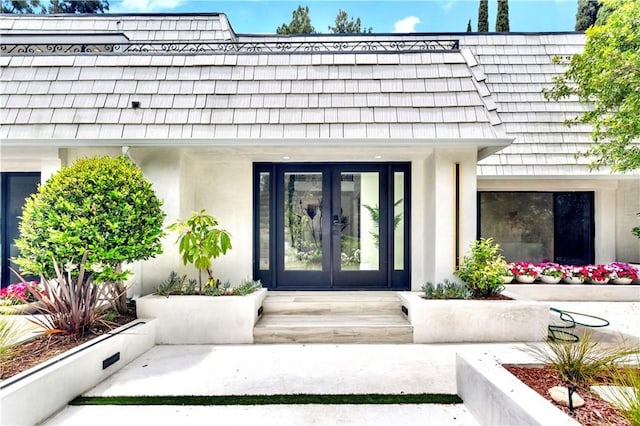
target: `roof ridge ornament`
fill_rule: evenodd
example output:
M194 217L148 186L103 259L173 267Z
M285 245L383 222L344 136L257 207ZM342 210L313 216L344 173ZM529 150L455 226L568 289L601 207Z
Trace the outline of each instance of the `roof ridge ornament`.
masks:
M257 42L214 41L210 42L151 42L105 43L0 43L0 53L8 55L49 55L108 54L210 54L226 54L230 53L241 54L324 53L412 53L459 51L459 40L452 39L400 38L383 39L327 40L284 41L280 40Z

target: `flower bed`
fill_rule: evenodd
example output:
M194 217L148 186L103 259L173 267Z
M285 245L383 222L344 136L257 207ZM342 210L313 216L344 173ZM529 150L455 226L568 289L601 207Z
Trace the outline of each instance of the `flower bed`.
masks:
M614 262L606 264L586 265L565 265L549 262L540 263L520 262L513 262L508 264L508 271L511 276L515 277L515 282L526 283L554 283L562 282L568 284L580 284L584 283L591 284L631 284L634 280L638 280L640 276L640 271L636 266L625 263L618 262Z
M0 290L0 312L11 313L31 313L36 311L29 305L38 301L36 295L40 293L42 289L38 282L34 281L29 282L21 282L9 285L9 286Z

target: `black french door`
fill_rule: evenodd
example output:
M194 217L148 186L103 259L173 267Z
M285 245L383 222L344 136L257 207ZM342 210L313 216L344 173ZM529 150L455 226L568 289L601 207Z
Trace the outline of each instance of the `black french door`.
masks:
M10 259L19 255L19 251L15 245L14 240L19 237L19 224L25 199L35 192L40 181L40 173L22 172L6 172L0 174L0 285L4 287L19 280L15 275L10 272L10 267L16 270L20 269Z
M328 289L342 290L391 288L394 281L403 288L408 286L407 262L408 246L405 236L408 222L405 218L408 211L407 166L372 163L285 164L256 165L257 194L256 201L256 246L254 274L268 287L281 290Z

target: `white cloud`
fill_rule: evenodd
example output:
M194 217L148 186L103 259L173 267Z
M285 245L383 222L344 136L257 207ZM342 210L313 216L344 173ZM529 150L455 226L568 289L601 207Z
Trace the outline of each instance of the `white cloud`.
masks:
M117 5L116 9L120 12L142 12L142 13L158 11L164 11L177 8L183 4L186 0L122 0L122 2Z
M421 22L419 18L414 16L410 16L397 21L394 25L394 33L408 33L415 32L415 26Z

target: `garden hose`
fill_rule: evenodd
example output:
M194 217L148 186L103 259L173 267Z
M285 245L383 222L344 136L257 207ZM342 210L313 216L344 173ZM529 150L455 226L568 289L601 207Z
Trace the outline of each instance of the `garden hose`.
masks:
M548 327L548 335L551 340L556 341L575 342L579 341L579 336L572 332L577 325L593 328L599 328L608 326L610 322L603 318L592 315L569 311L564 311L556 308L550 307L550 310L559 314L559 318L567 325L554 325L550 324ZM593 319L597 321L594 323L589 323L582 321L578 321L574 318L575 316Z

